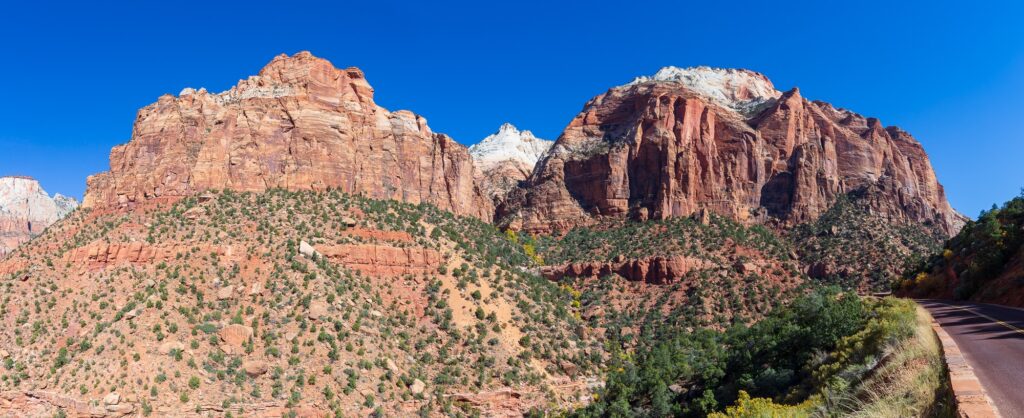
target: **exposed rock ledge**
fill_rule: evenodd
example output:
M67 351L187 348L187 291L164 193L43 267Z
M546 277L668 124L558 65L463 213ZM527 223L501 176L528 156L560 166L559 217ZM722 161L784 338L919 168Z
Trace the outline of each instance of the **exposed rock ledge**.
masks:
M612 274L617 274L631 281L640 281L650 284L669 284L676 283L690 271L708 267L708 263L704 260L683 256L677 256L663 257L659 256L647 258L627 260L620 258L612 262L598 262L570 263L557 266L546 266L541 269L541 273L546 279L558 281L566 277L597 277Z

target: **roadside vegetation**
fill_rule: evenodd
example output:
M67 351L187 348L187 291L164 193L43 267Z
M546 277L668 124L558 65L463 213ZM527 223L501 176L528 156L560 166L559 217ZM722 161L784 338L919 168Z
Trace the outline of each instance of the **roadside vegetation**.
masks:
M1022 194L999 207L993 206L990 210L982 212L977 221L969 221L956 236L949 240L943 248L905 272L902 278L893 283L894 290L907 295L919 297L950 297L963 300L972 299L1021 306L1024 301L1024 273L1020 269L1024 251L1024 191Z
M918 311L913 302L892 298L864 298L832 288L813 291L774 311L762 320L750 326L738 325L723 332L701 329L641 346L634 352L618 351L613 354L606 386L593 404L569 415L578 417L687 416L742 417L861 416L946 416L948 409L944 372L936 340L929 327L926 314Z

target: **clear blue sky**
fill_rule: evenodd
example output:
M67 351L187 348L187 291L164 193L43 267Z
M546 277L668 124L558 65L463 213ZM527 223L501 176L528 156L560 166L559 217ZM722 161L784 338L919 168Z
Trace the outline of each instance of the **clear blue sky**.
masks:
M209 1L51 2L10 2L0 14L0 151L0 174L25 174L39 178L47 190L81 197L87 175L107 169L110 147L128 141L136 110L165 93L176 93L187 86L219 91L254 73L277 54L309 50L337 65L362 67L377 92L377 102L390 109L408 109L427 117L435 131L448 133L464 144L472 144L506 121L552 139L591 96L667 65L741 67L766 73L781 90L798 85L805 97L828 101L911 131L925 146L954 207L969 215L1018 194L1024 182L1024 6L1019 1L963 2L924 1L842 2L728 1L673 2L637 1L619 3L543 1L450 3L380 1L305 3L301 1L229 3Z

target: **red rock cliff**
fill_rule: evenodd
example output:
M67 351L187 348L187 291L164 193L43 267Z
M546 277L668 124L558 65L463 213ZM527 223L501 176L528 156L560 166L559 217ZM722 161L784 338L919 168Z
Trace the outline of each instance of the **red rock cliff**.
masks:
M130 141L111 150L111 171L89 177L84 207L125 206L150 198L187 195L209 189L230 189L242 191L261 191L271 188L306 189L339 188L350 193L362 193L372 198L429 203L456 213L491 220L493 206L473 182L473 164L466 148L445 135L431 132L424 118L407 111L390 112L373 102L373 90L358 68L337 69L329 62L303 51L293 56L279 55L255 76L240 81L235 87L218 95L186 88L178 97L167 95L139 111Z
M763 75L745 70L683 69L668 67L653 78L641 78L592 99L562 133L550 154L540 161L523 189L513 191L497 212L503 223L532 232L561 230L588 223L596 216L629 216L640 219L686 216L704 208L742 220L774 222L786 227L815 219L833 204L837 196L853 192L867 197L872 211L894 220L933 224L949 235L957 231L965 219L950 207L922 146L906 132L851 112L802 98L797 89L779 93Z

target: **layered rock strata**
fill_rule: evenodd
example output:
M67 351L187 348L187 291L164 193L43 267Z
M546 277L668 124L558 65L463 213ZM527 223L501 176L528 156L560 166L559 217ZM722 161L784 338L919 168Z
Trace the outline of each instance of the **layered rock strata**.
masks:
M47 227L65 216L77 207L78 203L75 199L57 194L49 196L36 180L28 177L11 176L9 177L0 177L0 256L5 255L19 245L39 234Z
M761 74L745 70L725 70L702 67L687 69L668 67L654 76L613 88L591 100L570 123L521 189L512 191L510 199L497 210L503 224L533 232L552 232L590 223L599 216L653 219L687 216L705 208L737 219L791 226L816 219L842 195L856 192L866 196L872 211L894 221L908 221L933 225L948 235L956 232L966 219L951 208L922 147L908 132L820 101L805 100L796 87L782 94Z
M391 112L373 103L373 89L358 68L337 69L329 62L304 52L276 57L256 75L240 81L234 88L218 94L188 88L176 96L166 95L139 111L130 141L111 150L110 171L89 177L84 207L120 207L159 197L184 196L215 188L257 192L272 188L299 190L337 188L350 193L414 203L426 202L458 214L490 220L494 207L475 185L473 162L466 148L447 136L432 132L424 118L409 111Z

